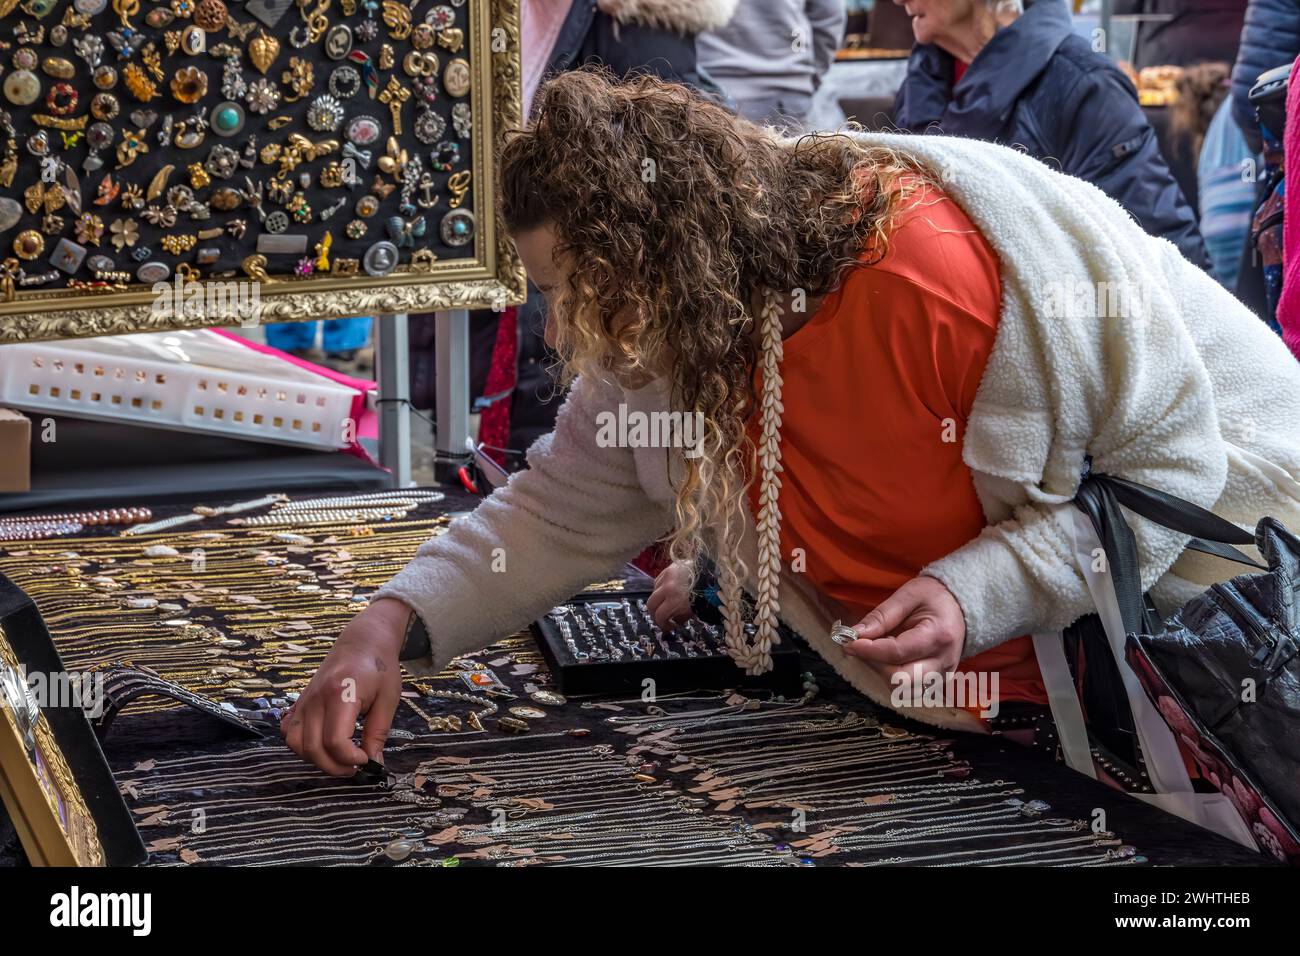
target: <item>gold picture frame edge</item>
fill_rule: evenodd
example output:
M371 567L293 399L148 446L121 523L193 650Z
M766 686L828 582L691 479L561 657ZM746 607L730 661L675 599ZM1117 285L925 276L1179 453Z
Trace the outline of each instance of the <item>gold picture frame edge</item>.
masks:
M431 273L404 272L384 277L358 275L355 279L277 280L262 285L259 324L362 316L500 307L524 302L527 294L524 268L503 226L496 200L495 164L488 159L497 156L508 131L522 124L519 0L484 0L476 4L478 28L472 31L476 66L471 93L479 123L488 127L478 142L490 144L490 150L478 149L471 158L477 209L491 211L490 217L479 216L475 259L435 264ZM0 343L27 342L240 325L239 319L177 313L156 309L151 293L142 290L106 294L19 299L0 305ZM439 268L481 278L462 277L438 278ZM493 44L504 39L504 50L493 51ZM326 284L324 290L293 287Z
M8 706L0 703L0 797L13 824L31 865L42 867L54 866L71 867L88 865L87 861L79 859L72 842L59 819L38 779L19 735L19 729ZM0 627L0 662L15 667L17 658L2 627ZM76 782L65 765L53 768L63 786L75 790ZM46 745L58 750L58 743L47 730L37 732ZM100 859L93 862L103 865L101 845ZM84 813L94 826L88 810ZM64 761L60 750L57 761Z

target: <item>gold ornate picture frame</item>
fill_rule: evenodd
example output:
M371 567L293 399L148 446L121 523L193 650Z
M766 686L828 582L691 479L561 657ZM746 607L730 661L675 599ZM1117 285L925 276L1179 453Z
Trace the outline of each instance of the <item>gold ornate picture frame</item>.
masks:
M86 712L102 706L104 699L92 674L70 672L66 669L36 606L22 589L0 574L0 799L16 830L29 863L35 866L134 866L147 860L145 848Z
M87 807L60 746L39 706L30 699L19 661L0 624L0 796L33 866L105 866L106 858L94 818Z
M471 256L439 260L424 251L383 277L335 270L307 276L269 273L245 262L242 270L226 270L209 278L185 280L182 267L167 281L182 292L217 282L253 281L259 290L259 323L477 308L499 307L524 301L526 286L523 268L499 220L496 198L496 157L506 131L522 123L518 0L467 0L457 15L465 17L464 56L470 66L468 102L472 118L469 156L464 166L473 180L473 208L477 219ZM0 343L68 338L240 324L240 316L203 309L190 312L183 308L184 295L172 297L182 308L161 307L151 286L132 279L130 284L104 290L8 287L0 298ZM20 182L5 192L21 198ZM272 72L278 75L287 58L281 58ZM400 61L390 76L401 77ZM12 237L6 234L4 254ZM388 114L382 105L373 108Z

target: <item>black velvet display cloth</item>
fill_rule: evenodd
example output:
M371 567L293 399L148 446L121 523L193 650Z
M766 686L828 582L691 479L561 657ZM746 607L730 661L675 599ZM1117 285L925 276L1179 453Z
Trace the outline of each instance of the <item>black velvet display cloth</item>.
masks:
M888 861L962 866L991 862L1068 865L1106 863L1105 852L1134 847L1122 865L1262 865L1264 858L999 738L947 734L879 712L803 648L812 694L806 701L748 689L741 698L720 687L647 701L630 695L552 701L543 658L526 631L455 663L435 679L407 681L386 754L389 788L331 779L299 761L275 734L249 743L210 718L163 702L138 702L116 719L104 747L155 865L609 865L642 863L696 865L877 865ZM256 715L304 685L344 624L426 536L447 527L447 513L472 507L473 501L450 492L444 501L403 518L364 527L237 528L222 518L156 535L7 544L0 554L0 570L33 594L69 667L88 667L127 657L195 691ZM487 671L515 693L488 716L482 689ZM87 623L125 633L124 644L95 644ZM504 717L524 721L528 731L518 734L497 722ZM1093 847L1097 819L1114 839ZM1026 817L1020 807L1031 800L1051 805ZM136 608L143 596L156 598L163 607ZM438 695L441 691L472 695L474 701ZM74 608L110 611L82 617Z

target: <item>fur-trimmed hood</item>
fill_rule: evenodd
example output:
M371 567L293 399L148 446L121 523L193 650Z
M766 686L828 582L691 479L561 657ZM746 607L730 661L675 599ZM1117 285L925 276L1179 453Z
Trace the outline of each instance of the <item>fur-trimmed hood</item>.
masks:
M719 28L729 22L735 12L738 0L621 0L616 11L611 14L621 23L633 23L667 29L683 34L694 34Z

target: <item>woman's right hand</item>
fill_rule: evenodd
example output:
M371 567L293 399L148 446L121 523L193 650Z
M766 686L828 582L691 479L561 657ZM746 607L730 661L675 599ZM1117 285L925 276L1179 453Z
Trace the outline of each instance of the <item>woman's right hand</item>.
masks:
M687 562L674 561L656 577L652 594L646 602L646 607L656 625L662 630L668 630L686 623L692 618L691 594L695 578L694 566Z
M370 759L382 762L383 750L400 697L402 679L399 656L412 610L401 601L381 598L359 613L341 632L334 646L292 708L281 719L281 730L290 749L331 776L349 777ZM365 714L361 746L354 741L356 720Z

